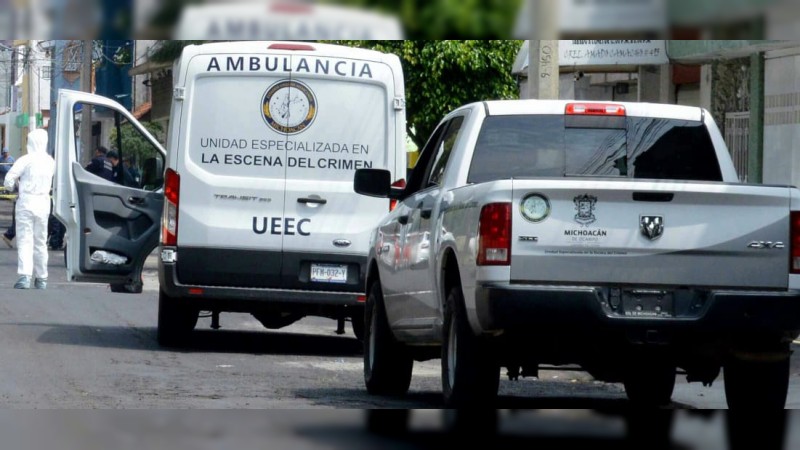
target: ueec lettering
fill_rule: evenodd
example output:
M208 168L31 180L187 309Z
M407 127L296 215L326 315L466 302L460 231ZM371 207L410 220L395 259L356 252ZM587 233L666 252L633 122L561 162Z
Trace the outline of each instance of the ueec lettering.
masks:
M293 235L310 236L311 233L304 228L305 225L310 224L311 220L307 218L298 220L292 217L287 217L283 218L279 217L253 217L252 228L255 233L260 235L268 233L274 235Z

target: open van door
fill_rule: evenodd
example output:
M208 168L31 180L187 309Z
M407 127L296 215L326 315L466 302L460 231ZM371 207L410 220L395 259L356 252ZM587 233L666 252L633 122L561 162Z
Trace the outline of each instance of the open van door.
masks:
M163 206L163 172L166 153L158 142L124 107L107 98L76 91L60 90L57 105L58 111L55 135L55 149L56 171L53 191L55 216L66 226L66 255L67 277L69 281L102 282L111 283L112 290L123 292L141 292L141 271L145 260L158 244ZM119 164L130 157L129 166L121 168L137 175L127 176L120 173L116 179L108 180L89 172L85 167L99 145L103 145L99 138L106 134L107 148L119 154ZM80 138L80 120L86 116L90 111L93 127L91 148L83 149ZM99 123L112 127L108 133L99 133Z

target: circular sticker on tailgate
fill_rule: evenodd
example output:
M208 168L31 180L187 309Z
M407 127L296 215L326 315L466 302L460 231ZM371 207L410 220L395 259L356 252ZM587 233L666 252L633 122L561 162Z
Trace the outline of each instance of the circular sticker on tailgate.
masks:
M294 134L302 132L312 124L317 114L317 100L312 90L304 83L294 80L281 80L271 85L267 90L262 100L262 111L264 119L268 126L281 133Z

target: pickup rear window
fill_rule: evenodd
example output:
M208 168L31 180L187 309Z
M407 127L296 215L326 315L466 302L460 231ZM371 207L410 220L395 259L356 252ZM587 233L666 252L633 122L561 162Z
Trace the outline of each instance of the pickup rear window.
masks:
M483 123L471 164L468 182L475 183L511 178L603 176L608 177L703 181L723 181L713 144L704 123L694 121L655 118L546 115L489 116Z

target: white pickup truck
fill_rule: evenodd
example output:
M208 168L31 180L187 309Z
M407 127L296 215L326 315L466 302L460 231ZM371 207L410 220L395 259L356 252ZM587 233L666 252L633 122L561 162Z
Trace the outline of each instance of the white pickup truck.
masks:
M463 106L446 116L432 135L404 189L391 188L389 172L367 168L356 172L354 186L360 194L397 199L399 205L378 224L371 237L366 290L365 382L372 394L402 394L408 390L414 361L441 357L444 400L448 407L483 405L495 400L502 366L510 378L536 376L541 365L578 365L598 380L623 383L629 399L638 406L659 406L670 403L679 367L689 380L709 385L722 373L729 407L784 407L790 373L790 345L800 332L800 191L792 187L741 184L722 137L710 114L699 108L639 103L599 103L522 100L481 102Z

